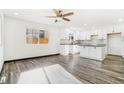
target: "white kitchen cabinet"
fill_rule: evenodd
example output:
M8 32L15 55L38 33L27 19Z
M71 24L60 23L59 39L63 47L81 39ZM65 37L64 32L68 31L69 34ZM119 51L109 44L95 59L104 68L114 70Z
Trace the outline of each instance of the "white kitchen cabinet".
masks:
M87 40L87 36L88 36L86 31L82 31L80 34L80 40Z
M107 39L107 34L105 32L103 35L103 39Z
M85 32L80 32L80 36L79 34L80 40L85 40Z
M100 29L97 34L98 34L98 39L102 39L103 37L103 33Z
M79 53L79 46L77 45L60 45L60 54L62 55L66 55Z
M105 56L105 47L97 47L85 46L81 46L80 51L80 57L83 57L97 60L102 60L100 61L104 60Z
M114 32L117 33L117 32L121 32L121 26L120 25L116 25L114 28Z
M98 38L98 39L102 39L102 32L100 30L97 32Z
M84 31L80 33L80 40L90 40L91 38L90 39L91 34L90 31Z
M107 35L104 31L100 31L98 34L98 39L107 39Z
M68 55L69 53L69 45L60 45L60 54L63 55Z
M89 50L88 47L80 46L80 56L83 57L87 57L89 55L88 50Z
M124 30L122 31L121 32L121 36L124 37Z
M94 33L94 30L91 30L90 33L90 35L94 35L95 31Z
M86 39L84 40L90 40L91 39L91 35L89 31L87 32L86 33Z
M74 50L74 46L73 45L69 45L69 53L72 54L73 54Z
M70 54L74 54L79 53L79 46L77 45L69 45L69 52Z

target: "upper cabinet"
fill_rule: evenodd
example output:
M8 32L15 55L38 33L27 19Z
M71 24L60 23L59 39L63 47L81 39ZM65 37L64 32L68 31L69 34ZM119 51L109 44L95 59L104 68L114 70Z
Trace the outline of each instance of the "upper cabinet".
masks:
M80 32L80 36L79 34L80 40L86 40L86 33L87 32L84 31Z
M90 40L91 39L91 35L89 31L87 31L86 34L86 40Z
M100 30L97 31L98 39L103 39L103 32Z
M121 32L122 37L124 40L124 25L114 25L116 26L112 26L104 27L102 28L89 31L82 31L79 36L80 36L80 40L90 40L91 39L91 35L98 35L98 39L107 39L107 34L110 33L120 33Z
M98 39L107 39L107 35L105 31L103 30L99 30L98 33Z

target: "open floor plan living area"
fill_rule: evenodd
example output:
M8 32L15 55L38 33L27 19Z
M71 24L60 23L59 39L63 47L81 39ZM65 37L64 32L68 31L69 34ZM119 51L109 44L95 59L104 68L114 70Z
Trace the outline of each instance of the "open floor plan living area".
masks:
M124 84L124 10L118 10L110 9L106 10L98 9L100 10L94 9L1 9L0 12L0 84Z

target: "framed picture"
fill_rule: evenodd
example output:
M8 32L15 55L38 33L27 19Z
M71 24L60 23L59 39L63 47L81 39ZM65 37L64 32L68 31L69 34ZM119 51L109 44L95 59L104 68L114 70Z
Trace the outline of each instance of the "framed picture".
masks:
M32 42L32 33L31 29L26 29L26 40L27 44L31 44Z
M47 44L48 42L48 32L43 30L40 30L39 33L39 44Z
M29 44L48 44L48 31L35 29L31 29L27 28L26 31L26 43Z
M39 34L37 29L32 29L32 43L34 44L38 44L38 38L39 38L38 34Z

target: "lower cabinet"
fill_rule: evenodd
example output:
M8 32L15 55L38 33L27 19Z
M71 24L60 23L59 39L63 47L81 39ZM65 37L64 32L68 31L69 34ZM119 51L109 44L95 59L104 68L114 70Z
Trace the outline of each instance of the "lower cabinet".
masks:
M63 55L68 55L69 53L69 46L67 45L60 45L60 54Z
M79 46L77 45L60 45L60 54L62 55L66 55L79 53Z
M83 57L97 60L104 60L105 56L105 48L103 47L91 47L85 46L81 46L80 51L80 57Z

